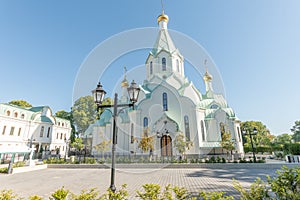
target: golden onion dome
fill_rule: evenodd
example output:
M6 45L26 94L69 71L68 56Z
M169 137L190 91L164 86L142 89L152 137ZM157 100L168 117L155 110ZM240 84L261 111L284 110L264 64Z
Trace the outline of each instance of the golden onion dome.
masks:
M128 87L129 85L128 81L126 79L125 77L121 84L122 87Z
M169 17L168 16L164 14L164 12L160 15L159 15L157 19L158 23L160 23L162 21L166 21L167 24L169 20Z
M206 81L212 81L213 78L212 75L209 74L208 69L206 69L206 72L203 78L205 82Z

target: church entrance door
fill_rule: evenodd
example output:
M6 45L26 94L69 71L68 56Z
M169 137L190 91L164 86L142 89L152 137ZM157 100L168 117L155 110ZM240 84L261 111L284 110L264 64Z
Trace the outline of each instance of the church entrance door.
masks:
M164 135L161 139L161 156L172 156L172 138L170 136Z

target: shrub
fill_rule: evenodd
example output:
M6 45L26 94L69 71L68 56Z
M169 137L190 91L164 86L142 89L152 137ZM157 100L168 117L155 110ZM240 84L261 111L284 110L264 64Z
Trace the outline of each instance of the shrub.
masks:
M69 193L69 190L65 190L63 186L62 188L57 190L52 194L51 193L51 197L48 199L53 200L66 200Z
M208 192L200 191L199 196L200 198L201 196L203 200L234 200L234 197L232 196L224 196L225 194L225 192Z
M279 199L300 199L300 168L298 167L289 169L288 167L284 166L281 170L277 170L277 172L278 176L273 178L269 176L267 176L268 182L270 185L272 190L276 195Z
M21 198L18 198L16 194L14 194L12 190L1 190L0 193L0 200L17 200Z
M115 192L115 193L110 190L112 189L108 189L106 194L103 194L100 198L100 200L127 200L128 195L128 191L126 189L127 185L125 184L123 184L121 189L116 191Z
M251 184L250 189L248 190L244 189L240 183L236 181L235 180L233 184L235 189L240 192L241 198L241 200L251 200L266 199L270 198L269 194L268 193L267 185L259 178L257 178L255 182Z
M83 190L82 190L80 194L77 195L72 193L71 195L71 199L74 200L92 200L97 199L97 198L99 194L99 192L94 188L90 189L89 191Z
M21 161L17 162L13 164L13 168L22 167L26 166L25 165L25 161Z
M37 195L33 195L35 196L31 196L30 195L29 200L43 200L43 198Z
M8 168L6 167L4 168L0 168L0 173L8 173Z

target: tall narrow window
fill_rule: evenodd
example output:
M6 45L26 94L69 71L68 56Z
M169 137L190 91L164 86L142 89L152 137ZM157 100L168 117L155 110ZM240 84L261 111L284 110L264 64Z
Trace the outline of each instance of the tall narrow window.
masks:
M61 133L60 138L61 139L63 139L63 133Z
M56 139L60 138L59 137L59 133L57 133L57 135Z
M19 128L18 132L18 136L22 135L21 134L21 128Z
M168 110L168 104L167 93L163 93L163 110L166 111Z
M162 60L162 71L166 71L166 58L163 57Z
M23 114L21 114L21 119L24 119L25 117L25 115Z
M151 60L150 65L150 74L154 73L153 72L153 62Z
M49 138L51 129L52 128L48 127L47 136L47 138Z
M2 135L5 135L6 130L6 126L3 127Z
M146 117L144 117L144 121L143 125L144 123L144 128L148 127L148 118Z
M239 142L241 142L241 138L240 127L237 127L237 132L239 140Z
M221 122L220 125L221 139L222 142L223 138L223 134L224 134L226 130L225 129L225 124Z
M40 137L43 137L44 130L44 126L42 126L40 132Z
M7 116L10 116L10 111L9 110L6 112Z
M16 111L14 114L15 119L16 118L18 117L18 113Z
M205 137L204 124L203 120L201 120L201 129L202 137L202 141L205 141Z
M181 71L179 69L179 60L177 58L176 62L177 72Z
M131 144L135 143L134 142L134 125L132 122L131 127Z
M14 133L14 131L15 127L11 127L10 134L11 135L15 134Z
M184 116L184 121L185 129L185 133L186 141L190 141L190 131L189 124L189 120L188 116Z

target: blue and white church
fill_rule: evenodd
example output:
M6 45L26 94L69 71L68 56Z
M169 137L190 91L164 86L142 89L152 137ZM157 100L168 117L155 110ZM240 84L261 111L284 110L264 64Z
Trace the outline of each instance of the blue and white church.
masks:
M240 128L240 122L236 116L232 108L229 107L223 95L215 93L213 89L213 78L207 70L203 77L206 88L204 93L201 93L185 75L184 57L176 47L169 34L167 26L169 18L164 12L158 16L159 31L156 41L145 62L146 73L144 82L140 87L141 90L138 102L135 104L135 108L124 109L119 113L117 123L118 130L117 141L117 155L141 155L145 154L139 147L139 143L144 136L153 137L153 143L154 149L150 152L158 158L168 156L180 156L175 144L176 136L180 134L185 135L184 139L192 144L186 151L186 156L191 157L202 158L209 155L227 153L221 146L222 134L224 131L231 134L231 139L235 148L234 152L242 157L244 153ZM90 125L85 134L92 139L92 154L95 156L103 155L103 147L101 151L97 147L105 141L110 141L112 138L112 115L110 110L105 110L95 124ZM121 84L122 93L118 103L128 103L127 90L129 85L125 74L124 79ZM104 150L105 155L111 153L111 145L107 145L110 147Z

